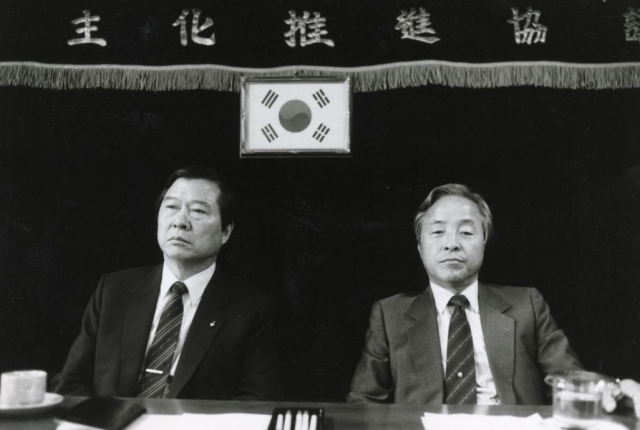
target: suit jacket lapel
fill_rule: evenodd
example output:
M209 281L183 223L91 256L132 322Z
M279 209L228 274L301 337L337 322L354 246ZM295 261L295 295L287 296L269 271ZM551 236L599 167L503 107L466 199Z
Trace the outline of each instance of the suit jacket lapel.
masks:
M442 359L437 318L437 311L431 288L427 287L424 292L417 297L407 311L407 315L415 321L408 331L409 340L415 366L416 373L424 392L424 397L420 397L425 403L442 402L444 394L443 387L444 376L442 366Z
M515 354L515 321L503 313L512 306L483 284L479 284L479 292L478 292L481 321L487 354L493 379L502 404L515 404L516 400L513 385Z
M230 302L229 292L232 287L224 274L220 269L216 268L214 275L207 286L200 301L183 346L177 368L168 393L168 398L175 398L192 376L209 348L214 339L221 329L225 322L223 315L220 310Z
M154 269L136 286L132 289L130 294L125 299L123 305L125 307L124 312L123 333L121 349L121 370L119 384L119 396L129 396L133 395L142 368L152 322L157 303L162 275L162 265Z

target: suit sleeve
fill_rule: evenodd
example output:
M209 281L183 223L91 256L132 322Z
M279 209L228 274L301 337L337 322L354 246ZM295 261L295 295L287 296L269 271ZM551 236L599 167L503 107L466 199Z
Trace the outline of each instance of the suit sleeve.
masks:
M269 299L258 315L253 332L247 340L238 386L238 391L234 399L251 400L279 400L282 396L279 372L280 363L278 356L278 345L275 324L276 307L272 299Z
M538 290L532 287L531 292L531 298L536 318L537 335L537 349L538 355L537 360L541 370L546 375L555 372L569 370L582 370L583 368L563 331L559 328L551 315L549 307Z
M384 322L384 316L380 302L375 302L372 308L370 318L370 325L365 338L365 343L360 360L351 383L351 390L347 397L347 401L352 403L363 402L389 403L393 401L394 384L390 364L390 350Z
M53 390L58 393L68 395L89 396L94 394L93 384L96 343L98 329L100 320L101 298L104 282L104 276L103 276L85 311L82 322L81 331L71 348L66 362L61 373L55 376L52 380Z

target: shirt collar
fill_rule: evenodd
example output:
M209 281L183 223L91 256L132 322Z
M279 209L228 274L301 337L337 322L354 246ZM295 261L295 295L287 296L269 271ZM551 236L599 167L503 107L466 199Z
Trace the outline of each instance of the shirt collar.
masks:
M431 288L433 293L437 310L440 315L446 310L449 301L454 294L448 290L430 281ZM461 293L463 295L469 300L470 308L474 313L479 313L478 292L478 281L476 280Z
M216 266L215 261L211 266L183 281L182 282L186 285L188 292L186 295L188 304L189 302L191 306L196 306L199 302L203 294L206 287L213 276ZM160 296L164 297L175 282L179 281L177 278L165 262L163 265L162 279L161 283Z

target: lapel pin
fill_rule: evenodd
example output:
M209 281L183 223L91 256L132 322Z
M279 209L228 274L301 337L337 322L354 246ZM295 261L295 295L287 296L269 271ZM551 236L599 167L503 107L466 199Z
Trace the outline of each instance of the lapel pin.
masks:
M216 323L216 321L212 321L210 324L210 327L214 327Z

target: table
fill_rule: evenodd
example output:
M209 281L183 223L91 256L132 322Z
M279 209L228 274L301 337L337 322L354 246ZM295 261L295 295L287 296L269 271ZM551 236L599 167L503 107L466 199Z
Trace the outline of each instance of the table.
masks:
M177 400L171 399L128 399L146 406L148 413L163 414L202 413L230 413L234 412L270 414L274 407L319 407L325 409L325 430L385 430L389 429L416 430L423 430L420 418L424 412L439 413L467 413L497 415L509 415L525 417L537 413L546 418L551 416L551 406L468 406L387 405L328 403L315 403L234 401ZM0 430L52 430L56 428L53 418L57 412L72 406L84 399L80 397L65 397L64 402L52 410L38 415L26 416L14 416L0 415ZM631 430L640 430L640 420L638 422L631 411L607 415L607 420L618 422Z

